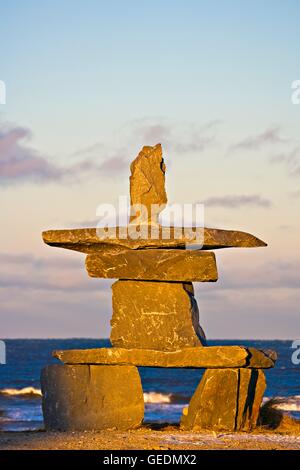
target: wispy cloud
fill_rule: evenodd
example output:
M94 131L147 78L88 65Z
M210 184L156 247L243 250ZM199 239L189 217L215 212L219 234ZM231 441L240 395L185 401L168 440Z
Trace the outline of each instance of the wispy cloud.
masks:
M272 202L268 199L261 196L262 195L254 194L252 195L228 195L221 197L210 197L203 201L204 205L208 207L215 207L235 209L236 208L252 207L269 208L272 206Z
M28 142L31 138L31 132L27 129L20 127L14 127L2 126L0 129L0 182L22 180L28 179L33 180L43 181L56 179L60 179L63 173L62 169L51 163L28 145Z
M40 269L40 270L52 268L63 269L79 269L83 264L82 260L78 254L78 258L61 258L56 256L49 258L42 257L38 257L32 254L28 253L8 253L0 252L0 259L1 269L2 271L5 264L11 266L15 269L17 265L27 269L29 268Z
M102 147L102 153L95 155L97 146L90 146L88 156L86 151L82 159L67 165L59 165L40 153L29 145L32 136L29 129L16 126L0 125L0 184L29 182L44 183L53 181L58 182L65 180L77 180L90 175L99 175L111 176L122 173L128 167L128 163L121 152L111 155L105 154Z
M289 142L289 140L282 138L280 134L282 129L278 126L275 127L272 127L268 129L261 133L254 135L248 137L232 145L229 150L230 151L246 150L249 151L260 150L266 146L279 145Z
M136 155L131 154L133 148L162 143L166 151L183 155L202 153L210 146L217 143L217 133L220 122L216 120L200 124L172 121L165 118L145 118L128 122L119 132L118 139L114 138L108 145L103 142L97 142L80 149L68 156L64 156L63 163L58 163L58 159L45 155L38 151L31 145L32 135L31 131L24 127L0 123L0 184L24 183L28 182L39 183L80 181L84 178L100 175L111 177L128 172L130 162ZM116 144L118 140L122 141L123 147Z
M129 161L127 161L124 157L116 155L106 159L100 166L99 164L99 172L107 176L112 176L117 175L126 171L129 171Z
M131 138L143 145L153 145L159 142L163 143L163 146L172 151L177 153L186 154L199 153L204 151L208 147L217 142L217 132L220 124L219 120L198 124L191 122L187 123L181 122L173 122L165 118L144 118L129 122L126 126L131 134Z
M300 190L296 190L298 191L293 191L291 194L292 197L296 198L300 198Z
M73 153L72 156L81 159L77 165L74 165L75 172L77 172L89 170L89 171L99 173L105 176L111 177L125 172L129 170L130 160L129 161L128 150L124 147L119 146L116 148L115 142L112 142L109 149L103 142L97 142L96 143L80 149Z
M171 139L172 131L172 127L169 125L156 123L151 120L147 119L141 119L132 123L133 127L133 134L139 134L140 138L146 143L163 142L169 141Z
M54 250L50 258L28 253L0 253L0 286L1 308L1 333L3 337L94 337L109 336L109 321L111 313L111 280L89 278L84 268L84 254Z
M298 147L290 151L285 153L282 153L275 155L270 158L270 162L273 164L283 164L286 169L288 175L291 176L300 176L300 148Z
M26 253L15 254L11 253L0 253L0 262L1 266L0 275L0 288L12 289L21 291L25 289L38 291L75 293L84 292L95 292L99 290L108 288L109 282L96 283L89 279L84 269L84 259L78 254L78 259L72 258L61 258L57 256L50 258L39 257Z
M222 290L234 290L237 292L241 289L275 289L300 289L300 283L299 271L300 267L300 259L293 260L275 259L275 260L260 264L255 263L240 265L237 261L235 268L232 270L233 262L228 272L222 274L223 268L219 270L220 277L219 288Z

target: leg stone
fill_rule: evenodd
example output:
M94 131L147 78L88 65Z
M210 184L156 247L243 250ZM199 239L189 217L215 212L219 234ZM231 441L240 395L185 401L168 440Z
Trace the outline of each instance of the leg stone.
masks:
M265 376L263 370L253 369L207 369L190 402L189 407L184 410L181 421L181 428L188 430L207 429L220 431L224 430L229 431L249 431L255 427L257 422L259 411L266 385Z
M187 347L201 346L205 344L205 336L199 324L199 312L193 289L193 283L119 280L112 285L113 296L113 314L111 322L111 342L114 347L165 350L171 351Z
M42 402L45 426L47 430L57 430L61 431L76 430L98 430L110 428L125 430L137 427L141 424L144 414L144 406L143 393L138 369L133 366L68 365L57 365L46 366L42 371L41 382L43 398Z

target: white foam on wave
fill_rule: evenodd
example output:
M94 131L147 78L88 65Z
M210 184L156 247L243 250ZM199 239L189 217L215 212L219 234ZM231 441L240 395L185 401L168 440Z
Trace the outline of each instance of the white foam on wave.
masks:
M275 408L279 409L283 411L300 411L300 404L292 403L288 404L283 404L275 405Z
M284 411L300 412L300 395L294 395L296 396L284 397L282 396L274 397L275 402L273 405L274 408ZM40 389L30 386L19 389L15 388L8 388L0 389L0 395L13 396L17 396L26 398L41 397L42 393ZM164 393L152 391L144 393L144 402L147 404L175 404L177 402L176 397L171 394ZM271 399L266 397L263 399L263 403L265 403Z
M159 404L160 403L171 403L172 399L172 394L166 394L155 392L145 392L144 395L144 402L147 403Z
M0 395L17 396L42 396L41 390L34 387L29 386L21 389L11 388L7 388L0 390ZM156 392L144 392L144 399L145 403L171 403L172 394L167 394Z
M7 388L0 390L0 395L17 396L42 396L41 390L31 386L27 387L25 387L21 389L11 388Z
M284 397L274 397L275 402L273 406L273 408L275 408L284 411L292 411L296 412L300 411L300 395L294 395L296 396ZM265 403L269 401L269 399L264 399Z

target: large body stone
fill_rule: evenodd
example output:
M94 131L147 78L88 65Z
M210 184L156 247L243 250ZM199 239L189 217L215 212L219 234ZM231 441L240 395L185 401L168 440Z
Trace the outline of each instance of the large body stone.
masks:
M120 248L118 251L109 249L94 255L88 255L86 259L86 266L88 273L91 277L109 278L139 280L183 281L216 281L218 277L215 255L211 252L188 250L164 249L138 250L130 250Z
M131 212L130 222L138 223L157 224L159 214L163 209L167 202L167 197L165 189L165 166L162 154L161 143L154 146L144 146L135 160L131 164L130 188ZM145 213L141 210L140 206L143 206Z
M187 347L202 346L205 342L205 336L199 324L199 311L194 295L192 283L167 282L135 281L124 280L115 282L112 287L113 297L113 314L111 322L111 342L114 347L165 350L176 350Z
M208 369L205 372L191 400L188 408L184 409L181 421L181 427L186 430L195 430L206 429L220 431L249 431L255 428L258 419L259 411L266 385L264 374L262 370L250 369Z
M270 351L256 350L253 354L254 348L247 348L239 346L210 346L206 347L200 347L186 348L174 351L164 351L144 349L108 348L101 348L74 350L62 350L53 352L53 356L65 363L70 364L104 364L113 365L129 364L144 367L187 368L239 368L243 367L248 368L269 368L273 367L276 359L276 353Z
M133 366L71 365L52 365L44 368L41 375L41 383L43 398L42 404L45 426L47 430L67 431L72 430L99 430L109 428L124 430L138 427L142 423L144 412L144 405L142 388L139 374L137 368Z

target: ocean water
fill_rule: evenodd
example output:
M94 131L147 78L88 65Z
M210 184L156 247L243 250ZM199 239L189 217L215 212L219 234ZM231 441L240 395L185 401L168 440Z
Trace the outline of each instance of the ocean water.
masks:
M109 340L81 339L65 339L25 340L6 340L7 354L7 365L0 365L0 430L9 430L14 431L43 429L43 421L41 409L40 374L41 368L48 364L58 362L51 357L51 352L56 349L70 349L104 347L110 347ZM179 422L183 407L187 405L202 376L203 371L198 369L174 369L140 368L145 400L145 422L167 422L174 423ZM279 356L275 368L266 371L267 383L267 389L265 393L265 400L272 397L280 398L279 407L286 412L300 419L300 366L292 364L291 357L294 350L291 349L292 341L245 341L237 340L225 341L210 341L208 345L238 345L253 346L259 348L276 350Z

